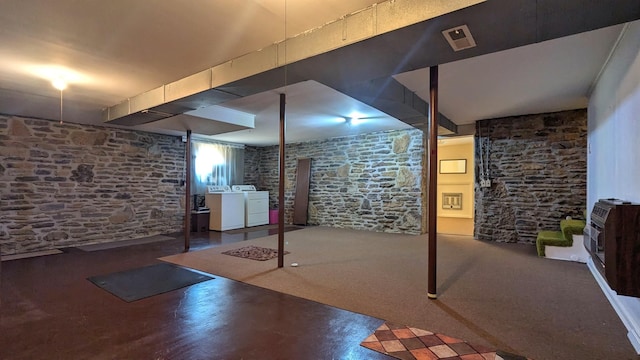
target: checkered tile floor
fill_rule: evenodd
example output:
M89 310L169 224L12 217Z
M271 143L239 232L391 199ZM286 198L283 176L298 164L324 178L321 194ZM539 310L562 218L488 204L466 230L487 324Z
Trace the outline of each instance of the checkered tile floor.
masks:
M361 346L389 355L402 360L435 360L439 359L456 360L498 360L503 358L496 354L496 350L481 346L470 344L458 339L415 328L397 325L386 322L362 342Z

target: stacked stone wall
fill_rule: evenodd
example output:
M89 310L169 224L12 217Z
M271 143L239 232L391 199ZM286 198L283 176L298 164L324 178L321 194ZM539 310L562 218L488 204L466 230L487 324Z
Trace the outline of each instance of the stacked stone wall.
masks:
M421 200L422 132L418 130L405 130L383 132L287 145L285 153L285 222L292 223L295 192L297 160L303 158L311 158L308 224L396 233L419 234L421 230ZM278 201L278 146L259 148L260 160L258 187L270 191L270 205L274 208Z
M258 189L259 186L260 168L260 148L250 146L246 146L244 150L244 179L243 184L255 185ZM262 188L257 190L263 190Z
M0 210L2 221L0 232L0 250L2 254L13 254L48 249L132 239L151 235L181 231L184 217L184 144L179 137L93 126L89 126L35 119L0 116Z
M476 188L475 207L475 235L477 239L504 242L534 243L539 230L559 230L560 221L566 217L582 218L586 205L586 185L587 111L578 110L486 120L476 122L476 167L481 166L480 155L480 145L488 139L489 149L488 158L489 174L492 184L490 188ZM481 172L476 168L476 183Z

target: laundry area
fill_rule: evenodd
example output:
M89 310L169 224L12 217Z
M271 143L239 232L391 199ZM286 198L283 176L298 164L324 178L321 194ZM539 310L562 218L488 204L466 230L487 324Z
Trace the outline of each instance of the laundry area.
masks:
M204 197L195 194L191 214L191 232L224 231L269 224L269 191L258 191L254 185L234 185L230 187L226 185L208 185Z

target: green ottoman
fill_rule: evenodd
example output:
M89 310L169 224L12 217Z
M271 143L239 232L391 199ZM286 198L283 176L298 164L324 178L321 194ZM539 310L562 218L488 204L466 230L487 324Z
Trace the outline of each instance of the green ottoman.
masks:
M537 236L536 245L538 256L543 257L545 256L545 247L546 245L567 247L572 245L573 241L565 238L562 231L540 231Z

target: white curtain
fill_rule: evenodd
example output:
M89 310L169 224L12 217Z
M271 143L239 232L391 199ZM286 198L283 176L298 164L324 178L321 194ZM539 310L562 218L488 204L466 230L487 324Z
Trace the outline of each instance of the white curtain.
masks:
M192 181L192 194L205 194L207 185L234 185L243 183L244 175L244 148L240 146L202 142L194 140L192 143L192 162L193 166Z

